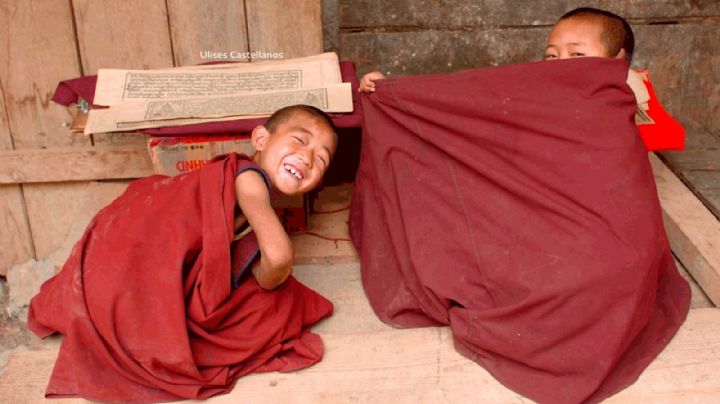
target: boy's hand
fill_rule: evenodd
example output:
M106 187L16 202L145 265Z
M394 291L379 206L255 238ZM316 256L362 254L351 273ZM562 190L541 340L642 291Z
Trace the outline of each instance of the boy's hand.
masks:
M373 92L376 90L374 80L384 79L385 77L381 72L377 71L373 71L364 75L360 81L360 85L358 91L361 92Z
M294 253L290 239L281 224L270 203L270 196L264 180L259 173L254 170L246 170L237 176L235 183L235 189L238 203L243 213L256 235L260 252L260 258L258 262L252 269L253 274L261 287L265 289L273 289L283 283L291 273Z

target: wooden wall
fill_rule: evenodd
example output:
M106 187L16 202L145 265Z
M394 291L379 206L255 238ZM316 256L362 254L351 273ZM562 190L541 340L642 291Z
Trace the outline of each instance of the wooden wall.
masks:
M638 44L634 68L648 68L660 98L668 110L683 121L696 120L720 137L720 0L551 0L540 2L511 0L217 0L7 0L0 3L0 44L3 57L0 61L0 253L0 275L4 274L9 264L50 255L66 239L73 224L89 220L98 208L121 192L128 180L147 174L150 169L143 137L133 134L99 135L92 137L71 134L64 125L72 121L72 111L49 101L58 81L97 72L101 67L152 68L204 63L200 51L281 52L287 58L333 50L356 62L360 74L376 69L392 75L442 72L540 59L548 31L559 15L579 5L602 7L626 16L635 29Z
M451 72L462 69L537 60L542 58L547 34L559 16L576 7L589 6L610 10L627 18L636 32L636 53L633 67L649 69L661 102L674 116L700 121L720 136L720 13L720 0L553 0L541 1L497 0L324 0L325 26L337 29L326 29L325 44L327 49L339 51L341 58L356 60L359 74L374 70L393 75Z
M23 262L30 258L45 258L60 247L67 237L77 237L71 229L87 222L98 209L122 192L129 179L147 174L150 169L143 136L128 134L86 136L71 134L66 126L72 119L72 111L49 101L57 84L61 80L92 74L105 67L147 69L195 64L208 61L201 58L201 51L236 52L254 51L281 52L285 58L303 56L322 52L321 1L317 0L10 0L0 3L0 51L4 56L0 62L0 187L0 275L4 275L11 264Z

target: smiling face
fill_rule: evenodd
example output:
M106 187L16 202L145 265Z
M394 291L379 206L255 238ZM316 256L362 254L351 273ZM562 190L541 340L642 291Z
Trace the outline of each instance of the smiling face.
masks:
M253 144L257 152L253 161L267 173L273 188L286 195L303 194L315 188L319 183L326 171L335 152L336 144L336 136L328 125L321 118L302 111L297 111L285 121L276 126L272 133L262 126L257 127L253 132L252 136Z
M574 17L561 20L554 26L548 37L547 45L545 55L546 60L566 59L570 58L594 56L599 57L610 57L625 58L624 48L616 55L611 55L606 44L603 40L604 30L602 23L596 18L588 17Z

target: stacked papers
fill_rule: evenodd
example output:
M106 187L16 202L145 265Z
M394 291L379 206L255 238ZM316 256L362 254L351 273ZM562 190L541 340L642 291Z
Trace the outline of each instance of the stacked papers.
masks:
M93 104L111 107L107 109L90 110L84 134L127 131L140 129L262 117L270 115L277 110L289 105L304 104L316 107L326 112L352 112L352 95L349 83L342 83L338 59L336 53L325 53L319 55L294 59L248 63L233 63L151 70L135 70L103 69L99 71Z

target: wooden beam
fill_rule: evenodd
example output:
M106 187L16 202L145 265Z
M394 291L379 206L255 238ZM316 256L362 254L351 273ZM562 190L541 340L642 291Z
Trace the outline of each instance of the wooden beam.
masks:
M650 160L653 170L661 203L665 228L668 235L673 252L686 268L715 305L720 305L720 222L674 174L665 165L655 154L650 154Z
M71 122L72 118L66 107L53 103L50 99L59 81L79 76L80 72L72 24L72 12L68 1L13 1L4 3L0 10L0 47L5 55L0 63L0 81L3 87L9 125L15 149L36 148L65 147L73 145L90 144L89 138L81 134L73 135L61 124Z
M43 149L33 150L0 151L0 184L84 181L103 179L127 179L138 178L153 174L152 164L146 149L135 146L120 146L104 147Z

